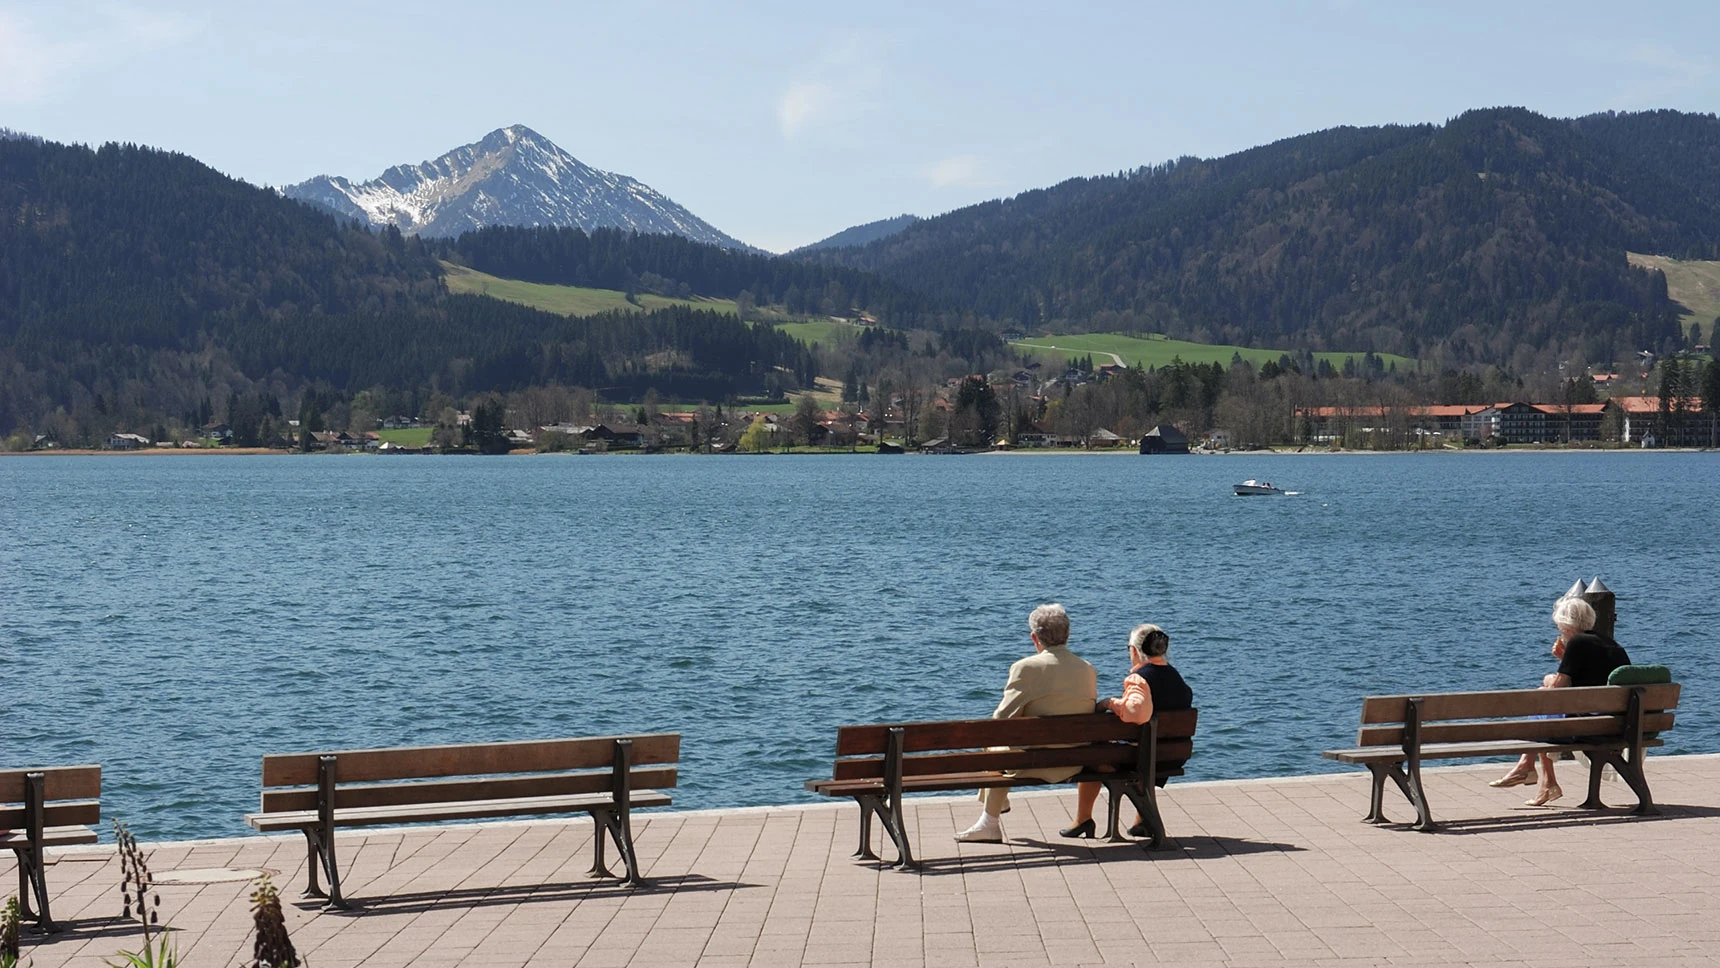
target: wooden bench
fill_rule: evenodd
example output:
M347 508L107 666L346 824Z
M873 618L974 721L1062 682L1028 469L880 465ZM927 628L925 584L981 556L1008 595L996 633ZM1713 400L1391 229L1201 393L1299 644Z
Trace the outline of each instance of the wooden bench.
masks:
M832 779L806 781L805 789L827 796L853 798L861 808L858 858L877 860L871 846L872 818L876 814L896 847L899 868L918 869L909 844L903 809L904 794L1009 786L1045 785L1043 780L1003 775L1004 771L1074 767L1082 771L1065 782L1096 781L1109 792L1106 838L1120 841L1118 818L1122 797L1133 801L1150 832L1147 847L1161 847L1165 836L1155 792L1169 777L1181 775L1192 750L1197 710L1161 713L1145 725L1128 724L1108 713L1047 717L846 726L839 728Z
M307 897L326 897L330 906L345 907L334 846L334 828L589 812L597 823L592 876L612 877L604 858L606 836L613 839L626 867L626 883L641 884L630 822L631 809L671 805L671 797L657 789L676 785L680 735L668 733L629 736L270 755L263 757L261 810L244 818L258 831L302 830L309 854ZM319 866L330 885L326 895L318 885Z
M1387 777L1394 781L1418 813L1414 830L1436 830L1419 770L1423 760L1545 753L1582 752L1590 758L1588 797L1580 806L1589 810L1604 807L1600 795L1603 767L1613 765L1639 799L1634 814L1656 813L1641 764L1646 747L1663 745L1656 735L1672 728L1681 686L1673 683L1643 686L1609 686L1365 697L1356 748L1324 751L1325 758L1368 767L1372 774L1371 802L1366 823L1389 823L1383 811L1383 788Z
M18 863L20 916L25 920L34 920L38 929L46 933L57 930L51 918L49 894L46 883L44 849L48 847L96 843L98 836L91 826L100 822L101 767L92 765L0 770L0 848L12 849ZM31 898L35 898L36 910L32 911Z

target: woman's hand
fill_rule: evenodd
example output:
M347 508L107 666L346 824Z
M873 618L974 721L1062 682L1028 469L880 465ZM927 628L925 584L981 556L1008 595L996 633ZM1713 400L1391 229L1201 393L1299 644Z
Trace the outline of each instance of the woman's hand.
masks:
M1551 649L1551 654L1556 658L1562 659L1565 653L1566 645L1564 638L1562 636L1555 639Z

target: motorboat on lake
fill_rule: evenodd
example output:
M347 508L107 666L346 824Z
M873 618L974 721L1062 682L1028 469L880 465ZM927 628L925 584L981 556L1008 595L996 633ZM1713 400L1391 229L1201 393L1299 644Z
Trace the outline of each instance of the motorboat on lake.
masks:
M1256 496L1285 495L1285 491L1274 486L1270 482L1251 479L1241 483L1233 485L1235 496Z

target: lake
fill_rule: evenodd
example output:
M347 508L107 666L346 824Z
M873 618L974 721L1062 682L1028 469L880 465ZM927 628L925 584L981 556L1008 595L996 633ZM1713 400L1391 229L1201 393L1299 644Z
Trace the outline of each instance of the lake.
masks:
M263 753L681 730L684 738L679 808L803 802L802 780L829 775L837 724L988 716L1011 662L1031 651L1025 616L1039 602L1062 601L1073 615L1072 648L1099 667L1101 695L1116 694L1127 668L1126 635L1140 621L1162 624L1203 714L1190 779L1327 772L1320 750L1353 742L1360 697L1374 693L1534 686L1552 668L1550 606L1574 580L1598 575L1618 593L1618 637L1636 661L1668 663L1686 690L1666 752L1720 752L1714 666L1720 453L1498 453L1474 454L1164 457L1066 455L699 457L58 456L0 459L0 682L0 766L101 763L105 810L146 840L246 834L241 814L256 807ZM1231 483L1261 477L1300 494L1278 498L1233 498Z

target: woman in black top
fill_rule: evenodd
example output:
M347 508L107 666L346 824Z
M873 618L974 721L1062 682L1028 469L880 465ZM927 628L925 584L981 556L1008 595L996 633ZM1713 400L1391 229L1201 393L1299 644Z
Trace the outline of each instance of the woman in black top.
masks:
M1613 669L1630 664L1629 654L1611 638L1592 631L1597 618L1592 607L1580 598L1563 598L1556 605L1552 617L1560 633L1551 650L1561 661L1558 670L1544 677L1542 688L1580 687L1605 685ZM1527 805L1542 806L1560 798L1563 794L1555 778L1553 754L1539 754L1541 769L1536 797L1526 801ZM1524 754L1512 771L1502 778L1491 782L1491 786L1503 787L1536 781L1535 756Z
M1097 710L1111 712L1124 721L1138 725L1147 723L1156 712L1193 709L1192 690L1168 660L1169 635L1155 624L1142 624L1132 631L1128 642L1132 671L1125 677L1122 697L1100 699L1096 705ZM1096 831L1092 811L1100 790L1100 783L1090 781L1077 784L1077 811L1075 824L1058 832L1065 837L1093 837ZM1145 825L1137 815L1135 824L1128 829L1132 836L1146 836Z

